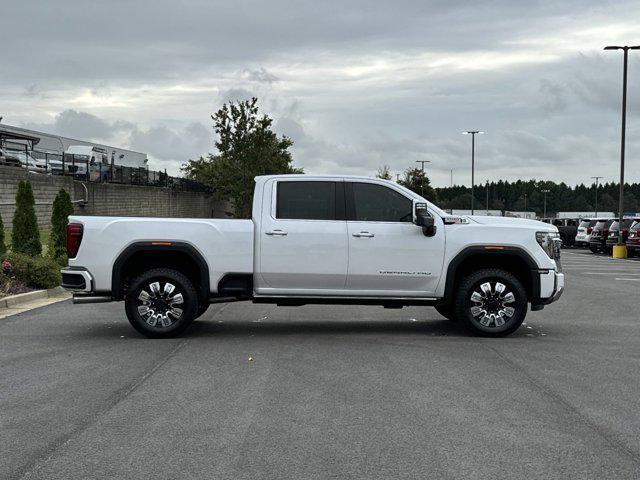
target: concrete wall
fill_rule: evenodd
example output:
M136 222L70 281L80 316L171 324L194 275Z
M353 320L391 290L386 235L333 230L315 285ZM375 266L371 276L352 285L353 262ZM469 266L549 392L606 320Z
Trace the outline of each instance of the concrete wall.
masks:
M75 181L67 177L29 173L17 167L0 166L0 213L6 229L11 229L13 216L15 209L15 197L19 181L28 178L32 186L36 203L36 212L39 226L46 229L50 227L52 203L59 190L63 188L69 192L73 200L88 199L85 205L75 204L75 213L79 215L144 216L198 218L226 218L225 211L230 211L228 205L215 200L212 195L204 193L175 191L163 188L112 184L101 184Z

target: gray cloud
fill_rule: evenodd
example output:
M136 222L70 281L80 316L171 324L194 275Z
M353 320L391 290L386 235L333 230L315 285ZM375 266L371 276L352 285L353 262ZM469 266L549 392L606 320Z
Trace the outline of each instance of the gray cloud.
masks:
M383 162L399 172L421 159L431 160L428 169L437 184L448 184L452 167L455 181L469 182L469 139L459 132L476 126L488 132L478 143L478 170L491 179L531 176L579 183L598 173L615 180L618 153L621 55L602 51L604 43L628 41L640 28L640 4L631 0L605 4L591 0L517 2L498 0L469 7L468 2L403 0L392 2L272 2L129 2L122 0L93 4L89 10L80 0L59 0L53 10L28 2L12 2L3 9L3 71L0 77L0 103L5 124L39 125L78 138L108 139L149 153L154 160L173 167L214 147L209 117L223 102L259 96L262 108L276 119L276 128L294 139L295 162L310 172L372 174ZM630 65L628 170L630 178L640 181L638 134L640 56L632 55ZM29 34L24 36L24 19L29 18ZM97 17L106 28L94 28Z

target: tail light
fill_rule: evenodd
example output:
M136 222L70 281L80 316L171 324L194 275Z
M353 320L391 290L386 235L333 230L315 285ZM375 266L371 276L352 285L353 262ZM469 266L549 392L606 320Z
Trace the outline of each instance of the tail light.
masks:
M593 227L588 227L587 230L587 234L591 234L593 230Z
M66 229L66 242L67 258L74 258L78 251L82 240L83 234L83 225L76 223L68 223Z

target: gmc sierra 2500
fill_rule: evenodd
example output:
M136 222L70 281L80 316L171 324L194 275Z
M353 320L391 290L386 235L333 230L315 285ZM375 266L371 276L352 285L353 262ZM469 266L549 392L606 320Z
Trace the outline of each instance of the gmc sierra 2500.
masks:
M62 269L63 287L74 291L74 303L124 301L127 316L134 329L149 337L171 337L181 333L214 302L242 300L292 306L312 303L381 305L392 309L410 305L432 305L445 317L458 321L476 335L503 336L515 331L523 322L529 305L536 311L559 298L565 285L560 263L560 241L556 227L538 221L495 217L455 217L444 212L421 197L393 182L365 177L293 175L257 176L251 220L70 216L67 232L68 267Z

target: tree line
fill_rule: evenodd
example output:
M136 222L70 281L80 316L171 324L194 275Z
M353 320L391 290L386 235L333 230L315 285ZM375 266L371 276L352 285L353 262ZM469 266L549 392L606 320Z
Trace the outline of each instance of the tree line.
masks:
M551 216L559 212L583 212L593 211L618 213L619 183L606 183L598 185L596 209L596 184L588 185L580 184L572 187L563 182L539 181L534 180L509 182L500 180L500 181L475 186L475 209L484 210L487 204L487 189L489 201L489 210L514 211L535 211L539 216L543 216L545 199L544 189L549 191L546 195L546 208L547 216ZM469 209L471 204L471 188L464 186L435 188L438 206L445 209ZM624 212L640 212L640 183L625 184Z

